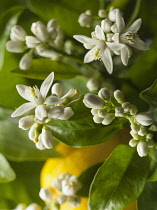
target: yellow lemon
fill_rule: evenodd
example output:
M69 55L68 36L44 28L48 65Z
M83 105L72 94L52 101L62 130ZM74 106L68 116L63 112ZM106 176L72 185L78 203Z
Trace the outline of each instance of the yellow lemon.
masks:
M122 142L122 139L127 139L127 145L130 138L127 131L119 132L113 136L110 140L102 144L94 146L90 146L81 148L73 148L61 143L57 145L56 150L64 156L60 158L54 158L48 159L44 165L42 170L41 173L41 187L44 187L52 189L54 194L55 194L54 188L53 190L52 187L52 183L54 179L58 177L61 173L65 173L67 172L73 175L79 176L82 172L91 166L95 164L103 161L107 158L114 148L120 144L126 142ZM70 206L67 202L65 203L61 206L61 210L87 210L88 198L82 198L81 201L81 205L78 207L70 207ZM127 208L124 210L132 210L137 209L132 207L131 208Z

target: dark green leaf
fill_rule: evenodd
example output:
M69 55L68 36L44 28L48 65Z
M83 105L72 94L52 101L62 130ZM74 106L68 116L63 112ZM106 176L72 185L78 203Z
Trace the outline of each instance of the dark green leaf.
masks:
M0 152L9 158L17 161L30 160L44 160L48 158L49 157L53 157L58 156L58 154L54 149L41 151L36 148L33 142L29 140L28 135L28 131L25 131L19 128L18 127L18 119L12 119L10 116L12 112L11 110L3 109L5 108L0 108L0 123L1 127L0 138Z
M100 168L97 173L92 184L90 191L90 200L89 202L90 210L102 210L106 209L111 210L121 210L127 205L138 198L142 191L145 185L148 176L149 164L148 157L142 157L144 158L139 157L135 149L124 145L120 145L115 149L111 155L106 161Z
M81 188L77 193L77 195L84 196L82 197L87 197L89 196L89 192L90 186L97 171L102 164L103 163L98 163L84 171L78 178L78 180L79 180L81 184Z
M157 150L154 148L153 148L149 150L149 154L150 164L150 168L149 179L148 180L152 182L153 182L157 181Z
M8 162L4 156L0 153L0 183L5 182L9 182L14 180L16 176L13 170Z
M12 71L14 73L20 76L33 79L39 79L43 80L44 79L52 72L56 73L55 74L55 78L56 80L69 79L75 77L75 76L80 74L79 71L74 68L70 65L69 64L57 61L53 61L48 59L34 59L32 63L32 65L28 70L24 71L23 71L18 68Z
M0 49L1 47L0 56L0 69L2 68L4 60L4 55L6 42L9 36L11 28L15 25L19 17L24 10L26 8L23 6L13 6L15 7L10 8L1 14L0 19Z
M138 208L138 210L156 210L157 208L157 182L152 182L154 183L148 182L147 182L145 187L141 195L138 200L137 204Z
M54 136L59 140L68 145L76 147L85 146L95 145L100 144L106 141L116 132L120 129L121 129L123 124L126 121L120 120L114 120L110 125L106 126L94 123L93 118L92 120L92 115L89 108L85 107L85 106L82 101L82 97L80 100L72 104L71 106L74 112L74 116L71 119L67 120L54 120L52 121L48 124Z

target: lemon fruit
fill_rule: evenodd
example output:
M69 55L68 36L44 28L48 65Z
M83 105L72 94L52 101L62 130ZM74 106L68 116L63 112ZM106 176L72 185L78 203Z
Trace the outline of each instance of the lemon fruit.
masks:
M73 175L79 176L82 172L93 165L97 163L102 162L107 158L114 148L120 144L121 143L126 143L121 141L123 140L121 139L130 139L129 135L128 137L128 132L124 133L119 132L113 136L110 140L102 144L94 146L90 146L81 148L73 148L68 146L61 143L57 144L56 150L64 156L60 158L52 158L47 160L42 169L41 174L41 187L51 188L52 190L52 183L54 179L58 177L61 173L65 173L67 172ZM78 207L71 207L67 202L61 205L61 210L87 210L88 198L81 198L81 205ZM134 210L137 208L134 208L134 204L131 204L131 207L125 208L125 210ZM54 188L53 190L53 194L55 194ZM122 137L122 135L125 135L125 138Z

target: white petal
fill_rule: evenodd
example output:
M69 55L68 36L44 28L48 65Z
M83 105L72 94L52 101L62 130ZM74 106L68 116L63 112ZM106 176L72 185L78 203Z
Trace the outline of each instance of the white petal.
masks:
M129 31L135 32L133 31L137 32L140 28L142 23L142 20L140 18L135 21L134 20L133 24L126 30Z
M35 108L36 105L30 102L26 103L25 103L19 107L12 113L11 117L17 117L22 115L30 111Z
M29 92L29 87L25 85L16 85L16 88L19 94L25 99L29 101L30 101L30 98L27 94L27 89Z
M48 129L44 129L43 127L41 135L41 139L43 144L47 149L51 149L53 146L53 137L51 131Z
M151 49L148 47L150 46L147 46L145 42L140 39L136 39L132 42L134 42L134 44L129 44L130 46L140 50L144 50L143 51Z
M118 51L125 47L125 45L120 43L114 43L116 42L110 43L111 42L106 42L106 43L108 47L111 51Z
M63 120L68 120L74 113L71 107L66 107L64 110L64 114L59 117L58 119Z
M113 63L110 50L107 48L106 48L104 52L104 55L102 56L102 60L109 74L110 73L111 74L113 70Z
M63 115L64 111L64 108L61 106L57 106L50 108L50 109L48 113L48 117L51 118L57 119L58 118L62 115Z
M105 37L104 33L102 29L98 24L95 29L96 38L100 40L104 40L105 42Z
M52 86L51 93L54 94L55 94L59 97L61 97L63 93L63 88L61 84L60 83L56 83Z
M48 75L48 76L43 82L40 88L40 91L43 97L45 98L53 82L54 76L54 72L53 72Z
M52 96L54 95L47 97L44 103L47 104L51 105L51 104L55 105L53 104L59 104L63 102L61 99L56 96Z
M129 57L130 57L129 54L130 56L130 52L127 46L125 46L121 51L121 57L122 63L126 66L127 66Z
M47 107L44 106L44 105L40 105L36 107L38 108L35 109L35 114L38 119L42 121L46 116L47 118L47 113L48 115L47 111Z
M96 42L96 39L94 42L94 39L88 37L83 35L74 35L73 37L78 41L84 44L88 44L90 43L93 44L91 43Z
M125 26L124 20L122 16L120 11L118 10L117 9L116 16L116 22L117 28L117 32L120 32L118 33L122 32Z
M93 48L87 52L84 58L84 63L88 63L91 62L95 60L95 57L92 55L94 54L94 50L96 50L96 47Z

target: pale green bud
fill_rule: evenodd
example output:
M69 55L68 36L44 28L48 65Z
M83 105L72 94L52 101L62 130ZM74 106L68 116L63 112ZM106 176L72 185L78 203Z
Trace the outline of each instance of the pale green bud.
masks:
M98 110L98 116L103 118L106 117L107 113L107 111L105 110Z
M48 40L49 36L47 29L47 28L42 22L38 21L38 22L33 23L31 27L31 30L34 35L41 41L44 42Z
M89 108L99 109L103 107L105 105L105 101L104 103L103 99L96 95L88 93L88 94L85 95L83 101L84 104Z
M138 141L134 139L132 139L129 141L129 145L132 147L135 147L137 145Z
M102 9L98 10L98 16L101 18L105 18L107 15L106 10Z
M142 125L147 126L151 125L153 122L153 118L151 114L150 113L142 112L144 113L139 113L136 117L137 122Z
M112 113L108 113L102 122L103 125L108 125L115 119L115 115Z
M115 116L118 117L123 117L124 115L124 109L121 107L116 107L115 110Z
M114 96L118 103L122 103L124 100L124 96L122 92L123 91L117 90L115 91L114 92Z
M104 99L105 100L109 100L111 95L110 92L107 88L101 88L98 93L98 96Z
M18 25L16 25L12 27L10 36L11 40L16 41L24 41L25 39L26 33L24 29L20 26Z
M15 53L21 53L25 51L25 47L24 42L20 41L9 41L6 43L6 47L7 51Z
M124 102L122 105L123 108L125 112L128 112L130 110L131 106L129 102Z
M96 78L91 78L91 80L90 78L86 84L86 86L89 90L90 91L97 91L99 88L99 84L98 80L94 79Z
M19 67L21 70L25 70L29 69L32 63L32 55L28 54L24 54L20 61L19 66Z
M102 123L103 119L104 118L97 116L99 115L94 115L93 117L93 121L96 123Z
M148 143L143 141L142 141L138 143L137 147L137 151L140 157L146 156L148 153Z
M102 27L103 31L107 33L110 32L112 24L112 22L110 20L106 19L104 20L102 20L101 25L101 29Z

